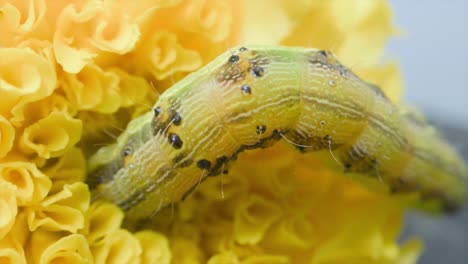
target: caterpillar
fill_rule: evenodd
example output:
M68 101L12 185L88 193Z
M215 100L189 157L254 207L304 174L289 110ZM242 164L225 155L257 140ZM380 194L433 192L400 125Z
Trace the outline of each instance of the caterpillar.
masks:
M204 67L186 77L162 94L151 111L131 121L115 143L101 148L89 160L89 183L95 196L114 202L133 218L145 218L166 205L182 200L199 182L201 178L227 173L228 166L245 150L268 147L283 139L293 143L300 152L307 152L330 149L346 171L377 177L393 192L419 192L423 200L439 200L447 211L456 208L462 203L464 193L463 182L467 174L466 167L456 152L423 120L399 108L388 99L380 88L362 80L349 69L342 65L331 52L309 48L273 46L236 47L235 53L229 50Z

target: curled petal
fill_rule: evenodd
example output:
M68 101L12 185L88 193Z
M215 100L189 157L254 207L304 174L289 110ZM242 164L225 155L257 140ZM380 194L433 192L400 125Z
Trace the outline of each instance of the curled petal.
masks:
M151 89L151 87L147 80L141 77L136 75L132 75L118 68L115 68L111 70L118 75L120 80L119 85L119 93L121 101L121 107L128 107L136 104L143 101L145 97Z
M53 65L46 59L28 49L8 48L0 48L0 79L0 93L2 96L2 104L0 104L0 113L7 113L11 111L15 116L19 122L23 120L23 106L28 103L40 100L50 95L56 87L56 77Z
M31 124L45 118L53 112L62 112L66 113L71 116L73 116L77 113L76 109L64 96L57 93L53 93L52 95L41 100L29 104L24 107L24 116L27 123Z
M45 198L38 206L30 207L25 208L29 227L32 232L39 227L52 231L58 231L65 230L74 233L83 228L85 223L84 212L88 209L90 201L90 193L86 184L79 182L73 184L64 186L62 191Z
M392 31L391 18L391 10L388 2L384 0L377 0L373 1L355 1L357 2L349 1L344 2L336 1L330 1L328 7L330 11L328 15L334 19L336 27L342 32L349 32L359 27L368 26L379 28L380 31L388 33Z
M12 149L15 136L15 131L11 123L5 118L1 115L0 116L0 158L2 158L6 156L10 151Z
M176 237L171 240L172 262L175 263L203 263L204 255L203 251L200 249L195 241L188 239Z
M54 112L45 118L38 121L25 129L20 141L20 146L23 151L27 153L36 153L39 157L46 158L56 157L61 155L78 142L81 136L82 126L81 120L74 119L66 113L62 112Z
M219 254L217 254L213 256L208 260L207 264L239 264L241 263L237 255L234 253L230 251L226 251Z
M289 16L285 9L288 5L287 2L279 1L269 1L267 5L262 1L243 1L246 8L242 8L241 19L236 23L245 23L245 26L241 27L240 30L239 43L251 43L276 44L286 37L291 31L296 22L294 16ZM276 25L273 27L270 25Z
M84 155L80 149L76 147L72 147L59 158L56 163L44 169L44 171L52 181L51 193L55 193L63 189L63 186L67 184L72 184L76 182L84 181L86 174L86 161Z
M12 1L2 1L0 4L1 15L0 16L0 44L5 46L13 44L24 38L26 34L34 32L42 21L46 12L46 5L44 0L39 0L35 1L29 0L16 0Z
M16 217L15 223L11 229L9 234L7 235L12 237L18 243L19 243L23 248L28 241L29 241L29 237L30 233L27 223L26 214L25 216L24 212L19 212Z
M185 30L191 31L200 34L209 39L215 42L218 42L226 39L230 33L232 21L232 10L231 3L226 1L212 0L204 1L206 0L200 0L198 1L188 1L184 2L178 11L181 15L178 21Z
M253 255L248 257L240 263L243 264L261 264L265 263L274 264L286 264L291 263L291 261L289 257L284 255L273 255L264 254L260 255Z
M119 78L116 73L103 71L101 68L93 64L85 66L82 71L77 74L65 74L61 84L68 99L80 110L92 110L104 113L113 113L120 107Z
M135 69L142 74L148 72L160 80L164 79L177 72L185 72L192 71L198 68L203 64L199 53L185 48L177 42L177 37L174 33L168 32L156 32L145 41L138 50L135 51Z
M270 248L275 248L277 252L288 251L306 250L316 243L317 243L317 235L314 230L313 222L310 221L303 216L299 215L295 215L295 216L288 218L283 219L271 228L265 238L264 243Z
M93 263L93 259L86 238L80 234L72 234L64 236L57 232L50 232L42 230L33 231L29 249L31 256L30 262L41 264L56 263L68 263L72 264L75 263L79 264L84 263Z
M29 205L34 204L42 200L49 192L51 185L50 179L38 169L34 163L26 162L21 162L10 162L0 163L0 179L1 179L12 184L16 187L15 197L19 206Z
M110 235L114 233L119 229L123 219L124 215L120 208L113 204L96 202L92 204L87 214L87 238L90 244L93 245L98 244L102 242Z
M155 232L153 231L146 230L138 232L134 235L139 241L141 245L142 249L141 263L144 264L158 263L163 264L167 264L171 263L171 252L169 246L169 242L167 238L161 234Z
M8 236L2 239L0 239L0 260L2 264L22 264L22 263L26 264L26 260L23 247L14 237L13 235L8 235Z
M77 73L81 71L85 65L91 62L97 55L97 51L89 42L89 27L95 17L101 12L103 7L101 2L97 1L89 1L79 8L71 3L63 9L57 19L57 29L54 34L53 43L54 51L57 62L61 65L66 72L71 73Z
M279 208L277 204L262 197L258 195L251 195L249 199L241 203L235 213L234 224L234 234L238 242L242 244L253 244L259 242L263 237L266 231L281 214L281 208Z
M100 244L96 245L91 248L94 259L94 263L98 264L105 263L139 263L142 250L138 240L129 232L123 229L119 229L110 235L104 240Z
M132 51L140 36L139 28L137 24L116 1L88 1L79 7L71 3L63 9L57 20L57 30L54 35L54 51L58 62L66 72L75 74L81 71L85 66L93 61L96 57L104 52L108 52L118 54L123 54Z
M121 2L111 1L104 1L104 7L94 22L94 30L90 42L96 47L101 50L118 54L125 54L133 49L140 36L139 27L121 6Z
M0 213L1 211L0 218L0 242L5 235L9 232L15 222L15 218L17 214L17 209L18 211L15 194L16 187L13 185L0 179Z

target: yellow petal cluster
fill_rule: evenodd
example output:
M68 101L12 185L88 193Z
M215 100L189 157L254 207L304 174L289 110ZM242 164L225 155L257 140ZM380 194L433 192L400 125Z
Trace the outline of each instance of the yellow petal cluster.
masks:
M392 25L390 8L385 0L305 0L295 1L273 0L158 0L119 1L115 0L0 0L0 263L11 263L270 263L415 263L422 247L417 240L401 245L397 244L405 200L370 190L355 180L344 177L316 155L301 155L286 144L279 144L271 149L244 153L228 175L207 180L184 202L168 208L142 223L124 223L125 215L117 206L99 201L93 202L86 183L86 158L101 145L111 142L130 119L148 110L162 92L188 73L194 71L230 47L240 44L274 44L308 46L331 50L346 64L363 77L382 86L391 99L398 100L402 88L398 67L395 63L378 66L386 41L395 31Z

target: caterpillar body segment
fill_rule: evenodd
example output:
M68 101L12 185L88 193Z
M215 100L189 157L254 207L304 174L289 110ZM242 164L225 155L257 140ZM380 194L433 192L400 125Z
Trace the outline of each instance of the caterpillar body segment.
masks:
M458 207L463 199L463 178L466 174L466 168L456 153L423 122L415 122L391 102L379 88L360 79L347 68L339 63L331 53L314 49L283 47L239 47L234 53L226 52L206 66L188 76L161 95L153 110L131 122L115 144L102 148L89 160L89 181L96 197L112 201L128 212L127 216L133 218L147 217L167 204L179 201L206 177L227 173L228 166L244 150L268 147L282 139L292 142L299 150L305 152L329 149L346 170L377 177L395 192L419 192L424 199L439 199L447 209Z

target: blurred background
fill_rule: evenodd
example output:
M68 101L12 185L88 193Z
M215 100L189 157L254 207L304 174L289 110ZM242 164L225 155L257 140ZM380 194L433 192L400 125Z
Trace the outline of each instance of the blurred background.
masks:
M443 133L462 153L468 161L468 18L467 14L468 6L468 0L452 0L448 1L434 0L417 1L397 0L390 0L393 6L395 23L404 31L404 35L392 40L387 49L386 54L388 58L398 58L401 64L405 81L406 101L416 106L429 116L432 123L442 129ZM468 263L468 205L463 210L453 215L435 217L415 212L408 213L406 227L403 239L416 235L425 239L425 252L419 263L426 264L440 263L463 264Z

